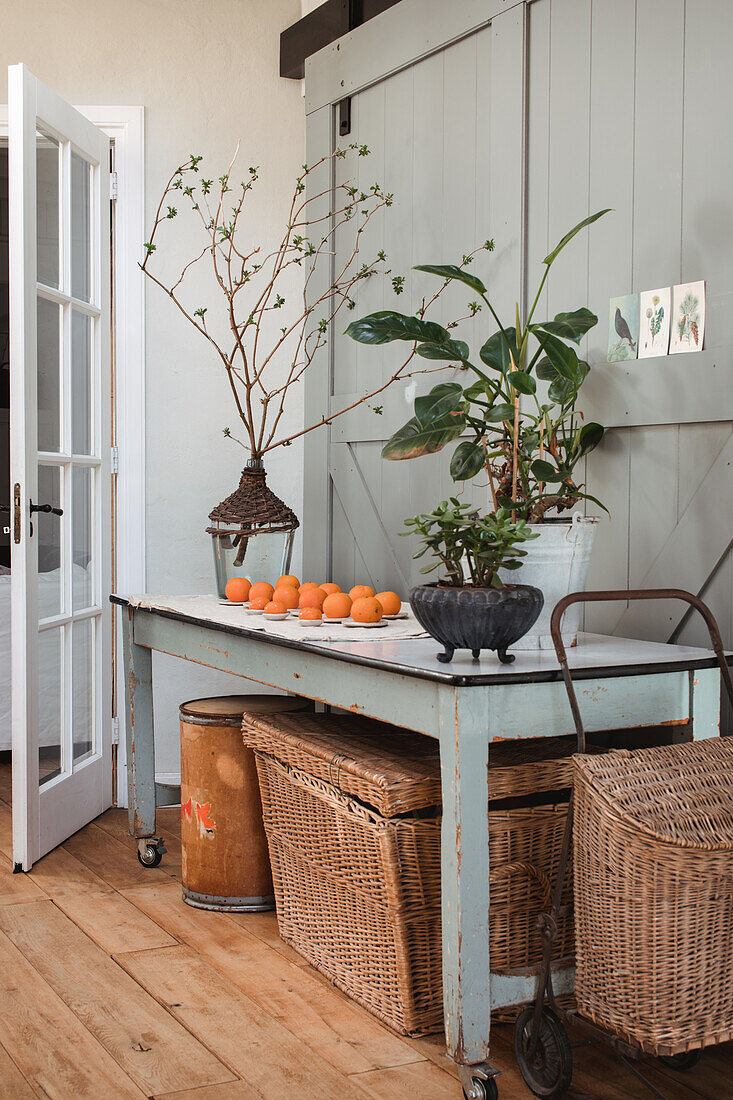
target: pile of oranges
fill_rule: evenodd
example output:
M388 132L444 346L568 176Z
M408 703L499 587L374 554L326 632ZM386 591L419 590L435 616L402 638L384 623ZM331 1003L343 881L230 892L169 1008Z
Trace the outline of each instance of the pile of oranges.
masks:
M377 593L368 585L355 585L347 594L335 583L300 582L295 575L282 575L274 585L264 581L251 582L245 578L233 578L226 585L226 597L234 603L249 603L250 611L259 611L269 618L282 618L297 610L299 620L306 625L319 624L325 619L335 621L350 619L357 623L372 624L381 621L384 616L397 616L401 609L401 598L391 591Z

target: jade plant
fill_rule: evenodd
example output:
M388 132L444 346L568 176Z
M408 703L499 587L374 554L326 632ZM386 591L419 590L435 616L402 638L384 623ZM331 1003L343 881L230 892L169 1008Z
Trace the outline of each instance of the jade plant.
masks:
M461 502L455 497L442 501L433 512L417 515L404 521L408 530L401 535L419 535L423 547L412 556L418 560L430 552L432 559L419 570L423 574L429 573L443 565L446 575L441 583L456 587L503 588L498 572L500 568L513 570L519 568L526 551L520 548L521 543L537 537L522 519L513 521L509 509L499 508L497 512L481 515L473 505Z
M536 321L535 315L553 263L575 236L609 211L601 209L572 228L543 260L544 269L536 294L524 318L517 302L513 324L502 323L482 279L467 269L475 254L464 256L461 265L418 265L415 269L438 277L444 286L455 281L463 284L478 297L467 305L471 317L486 309L497 327L478 351L481 367L472 358L467 342L453 337L454 323L446 327L425 319L424 310L410 317L387 309L351 322L345 332L361 344L380 345L395 341L412 341L420 358L452 364L470 375L470 382L441 382L414 402L414 416L388 439L381 456L391 460L410 459L437 452L462 436L451 458L450 471L454 481L467 481L486 471L495 512L532 522L541 522L549 511L564 512L585 498L605 507L585 490L577 474L580 461L600 443L605 429L596 422L586 423L577 406L578 394L591 368L575 351L585 334L597 323L597 317L586 307L556 314L552 320ZM492 240L484 248L493 251Z

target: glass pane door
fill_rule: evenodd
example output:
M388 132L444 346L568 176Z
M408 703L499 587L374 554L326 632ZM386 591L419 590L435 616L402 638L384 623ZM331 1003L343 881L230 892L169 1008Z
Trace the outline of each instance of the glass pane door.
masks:
M18 485L22 514L12 555L13 673L14 859L23 869L111 804L111 752L109 570L110 557L109 384L109 238L108 141L100 131L41 84L21 65L9 69L11 174L10 191L11 351L13 406L11 410L11 480Z

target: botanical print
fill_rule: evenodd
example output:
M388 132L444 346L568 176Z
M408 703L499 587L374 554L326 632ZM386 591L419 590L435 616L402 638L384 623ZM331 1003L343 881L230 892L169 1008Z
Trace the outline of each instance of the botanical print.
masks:
M705 321L705 281L699 281L690 283L675 285L673 293L673 302L670 353L690 352L702 350L703 345Z
M640 317L639 358L667 355L669 346L670 332L670 317L671 289L668 287L640 293Z
M637 294L631 294L610 299L609 316L608 362L612 362L637 359L637 355L639 335L639 299Z

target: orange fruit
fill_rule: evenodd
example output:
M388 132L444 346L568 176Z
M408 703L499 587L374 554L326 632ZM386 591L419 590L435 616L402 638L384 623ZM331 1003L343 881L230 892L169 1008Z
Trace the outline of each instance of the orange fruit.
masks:
M273 600L282 604L286 610L293 609L298 607L299 596L297 588L291 586L279 585L274 591Z
M267 602L271 600L274 592L274 587L266 581L258 581L250 587L250 600L262 598Z
M328 595L341 592L340 586L334 583L330 582L326 582L319 586L324 593Z
M299 587L299 592L302 593L306 589L313 588L317 588L320 586L315 582L303 582Z
M299 579L294 575L282 575L277 580L275 586L276 589L282 587L289 586L297 589L299 587L300 583Z
M381 605L385 615L397 615L401 609L401 601L398 595L391 591L376 593L376 598Z
M286 610L285 606L281 602L271 601L264 606L264 613L267 615L280 615L285 614Z
M374 623L380 621L383 616L383 610L381 605L376 598L367 596L358 598L354 600L351 613L353 620L357 622L368 623Z
M318 586L310 588L301 589L299 597L298 605L301 609L308 608L316 608L320 611L323 605L326 595Z
M321 620L322 617L320 609L316 607L303 607L299 613L299 619L305 621L314 621Z
M352 602L350 598L346 593L341 592L337 592L328 595L324 601L322 610L324 615L329 618L338 619L344 619L349 617L352 607Z
M264 597L255 597L250 599L250 610L264 610L266 605L269 601Z
M352 601L362 598L369 597L374 597L375 593L372 587L364 585L356 585L348 593Z
M233 602L244 602L248 600L250 592L251 584L247 578L243 577L237 577L229 580L226 585L225 590L225 594L228 599Z

